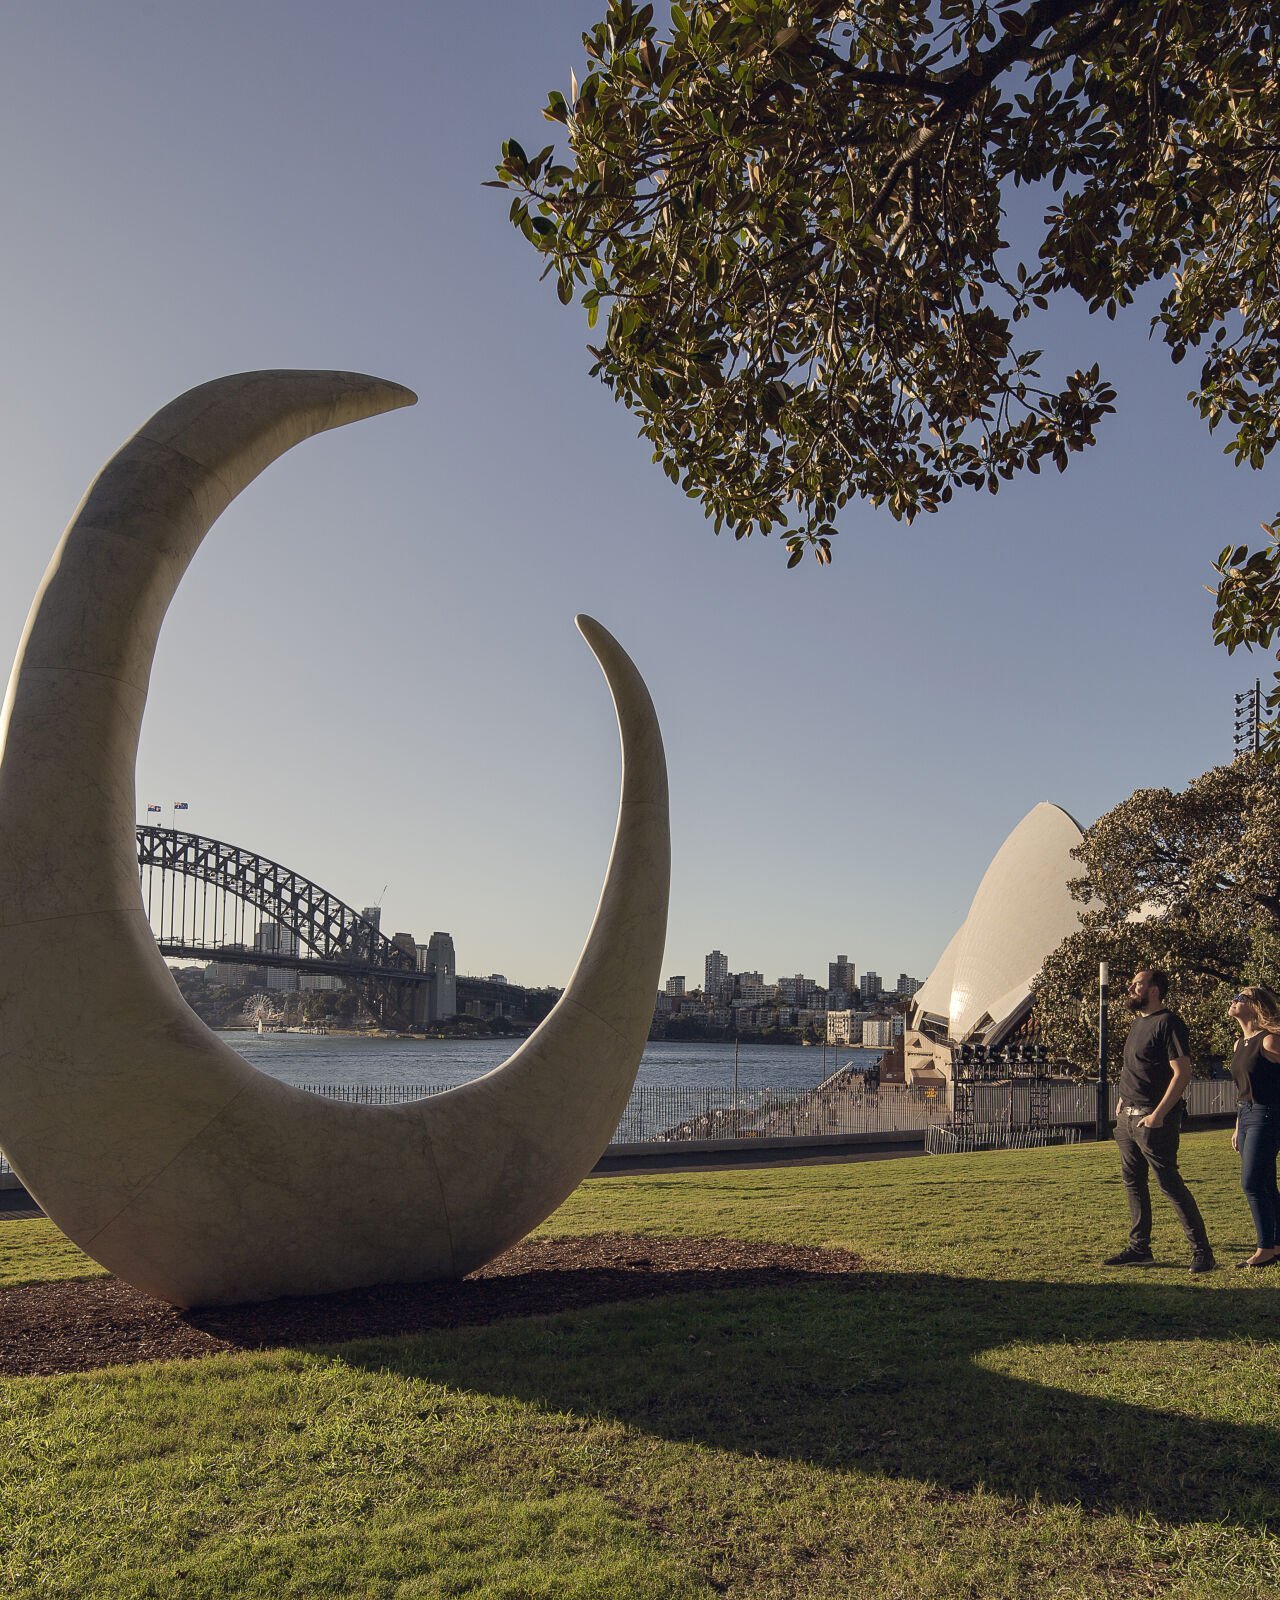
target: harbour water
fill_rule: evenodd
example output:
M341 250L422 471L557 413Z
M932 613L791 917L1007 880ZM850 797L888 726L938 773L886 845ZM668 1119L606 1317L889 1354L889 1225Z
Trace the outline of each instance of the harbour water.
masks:
M502 1063L520 1043L510 1039L395 1039L337 1035L231 1032L222 1037L257 1068L293 1085L342 1085L452 1087L483 1075ZM739 1046L737 1086L742 1090L767 1088L790 1096L815 1088L825 1075L851 1064L860 1070L871 1066L884 1051L863 1048L751 1044ZM726 1089L734 1088L734 1044L704 1041L649 1042L637 1074L637 1085Z
M770 1132L824 1133L923 1125L918 1105L904 1125L896 1101L871 1112L861 1100L850 1106L849 1095L825 1090L821 1097L809 1095L827 1076L851 1065L859 1072L871 1067L884 1052L879 1049L741 1045L736 1079L732 1042L649 1042L630 1099L614 1136L615 1141L648 1140L685 1123L683 1138L765 1131L761 1117L777 1119L779 1106L795 1107ZM501 1064L520 1044L516 1039L435 1040L232 1031L221 1036L252 1065L284 1082L348 1099L392 1104L471 1081ZM10 1170L0 1151L0 1178Z

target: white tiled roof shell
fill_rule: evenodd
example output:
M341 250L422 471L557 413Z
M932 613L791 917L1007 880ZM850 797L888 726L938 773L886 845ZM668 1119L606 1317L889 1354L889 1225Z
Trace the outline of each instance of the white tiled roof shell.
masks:
M928 1013L945 1019L949 1017L951 996L956 956L962 938L964 925L962 924L952 937L930 974L915 995L913 1017L917 1020L922 1013Z
M1082 905L1070 897L1066 884L1081 871L1069 853L1083 837L1078 824L1061 808L1043 801L1029 812L1006 839L981 880L965 920L916 998L918 1008L948 1018L948 1035L956 1043L964 1040L988 1014L997 1028L1023 1005L1042 962L1078 925Z

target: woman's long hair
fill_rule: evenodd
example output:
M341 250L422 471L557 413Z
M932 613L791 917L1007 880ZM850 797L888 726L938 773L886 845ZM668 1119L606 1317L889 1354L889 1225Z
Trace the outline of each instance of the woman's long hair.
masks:
M1280 1034L1280 997L1271 989L1261 985L1251 985L1240 988L1239 994L1251 1005L1258 1024L1267 1032L1273 1034Z

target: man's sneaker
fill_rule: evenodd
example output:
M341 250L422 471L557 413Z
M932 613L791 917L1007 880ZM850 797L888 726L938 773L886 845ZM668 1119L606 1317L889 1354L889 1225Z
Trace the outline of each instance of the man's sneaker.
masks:
M1133 1246L1129 1246L1104 1260L1103 1265L1108 1266L1154 1266L1154 1258L1150 1249L1142 1249Z
M1201 1274L1215 1270L1217 1265L1216 1260L1211 1249L1194 1250L1189 1268L1190 1274Z

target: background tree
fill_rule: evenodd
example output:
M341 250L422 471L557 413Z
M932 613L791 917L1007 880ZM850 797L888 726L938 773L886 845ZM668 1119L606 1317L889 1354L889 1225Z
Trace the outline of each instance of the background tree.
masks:
M1280 315L1277 311L1278 16L1270 0L786 0L689 0L659 32L652 5L610 0L605 18L584 36L585 76L550 94L543 115L566 130L567 158L505 142L496 184L515 189L511 219L541 254L565 304L579 297L593 329L605 312L593 371L636 416L666 474L735 537L784 529L793 565L808 547L826 562L840 508L861 497L908 521L967 488L995 491L1018 471L1058 467L1091 442L1116 395L1097 368L1042 378L1028 320L1066 289L1112 318L1148 283L1163 290L1153 322L1176 362L1199 350L1200 372L1189 398L1238 462L1259 468L1275 445L1280 418ZM1280 547L1228 547L1219 558L1217 638L1228 647L1270 643L1280 621ZM1043 204L1043 226L1006 237L1012 193L1021 186Z
M1273 769L1252 756L1200 775L1184 791L1140 790L1089 827L1075 853L1084 870L1071 889L1088 904L1081 927L1049 957L1035 983L1035 1008L1051 1051L1087 1069L1096 1058L1097 962L1110 961L1115 996L1110 1017L1109 1057L1116 1063L1128 1021L1118 991L1136 969L1154 965L1170 970L1176 987L1175 1004L1191 1026L1194 1056L1228 1055L1238 1034L1225 1017L1226 1003L1241 983L1259 982L1280 988L1280 793Z

